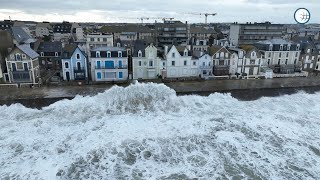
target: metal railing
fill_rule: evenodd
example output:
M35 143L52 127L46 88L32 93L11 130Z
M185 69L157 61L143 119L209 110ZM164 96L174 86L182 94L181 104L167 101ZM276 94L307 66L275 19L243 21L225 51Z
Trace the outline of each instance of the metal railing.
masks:
M111 67L101 66L95 66L95 69L127 69L127 65L122 65L124 66L115 66Z

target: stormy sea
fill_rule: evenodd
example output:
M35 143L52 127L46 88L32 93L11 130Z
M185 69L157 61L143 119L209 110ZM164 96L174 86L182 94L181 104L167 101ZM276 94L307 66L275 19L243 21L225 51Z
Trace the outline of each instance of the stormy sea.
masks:
M263 97L253 101L240 101L234 98L230 94L214 93L207 97L191 95L187 96L177 96L175 91L164 85L158 84L142 84L138 83L125 87L114 87L95 96L89 97L78 96L72 100L62 100L40 110L27 108L19 104L7 106L0 106L0 179L46 180L53 179L102 179L171 180L244 179L289 179L293 180L310 179L320 179L320 93L310 94L302 92L295 94L276 97Z

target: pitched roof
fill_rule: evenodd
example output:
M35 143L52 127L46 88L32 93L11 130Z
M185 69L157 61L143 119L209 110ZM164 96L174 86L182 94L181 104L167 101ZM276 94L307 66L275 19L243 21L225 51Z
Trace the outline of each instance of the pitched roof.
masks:
M210 55L206 52L200 51L193 51L193 57L196 58L200 58L205 55L207 54Z
M212 56L218 52L221 48L224 48L222 46L214 45L212 45L212 46L208 48L209 54Z
M66 44L64 48L63 49L63 58L70 59L74 52L78 46L75 44Z
M38 49L39 53L40 51L43 52L61 52L62 48L62 44L63 43L59 42L55 41L57 42L41 42L39 47Z
M21 50L23 52L28 56L33 59L37 58L39 55L39 54L32 49L31 49L30 45L26 44L21 44L23 45L18 45L17 48Z
M132 55L134 56L132 57L138 57L138 53L140 49L141 50L143 58L145 55L145 50L148 45L142 41L141 40L137 40L136 42L135 40L134 46L134 50Z
M270 39L272 40L267 40L256 42L259 44L290 44L290 42L283 39Z
M20 27L15 26L11 28L14 39L16 39L18 43L31 43L36 41Z
M247 52L248 52L252 50L256 49L256 47L252 45L240 45L240 48Z

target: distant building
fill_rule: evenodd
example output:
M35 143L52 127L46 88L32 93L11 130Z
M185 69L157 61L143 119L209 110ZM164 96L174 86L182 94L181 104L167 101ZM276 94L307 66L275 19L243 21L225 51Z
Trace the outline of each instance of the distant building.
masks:
M74 44L68 44L63 48L62 59L62 68L63 78L65 81L76 80L87 80L88 78L88 68L87 57L85 53L78 46Z
M53 40L55 41L68 42L71 37L72 29L72 24L68 22L65 22L61 23L57 23L53 25L53 34L54 32Z
M126 49L121 47L98 47L91 50L91 58L90 58L92 81L101 82L123 81L127 80L128 78L128 57Z
M262 57L262 61L261 66L268 67L272 69L273 69L274 73L288 74L301 71L301 63L299 60L300 56L301 48L299 43L290 42L282 39L273 39L271 40L261 41L254 44L259 50L261 53Z
M133 79L157 79L160 74L159 70L160 59L157 55L157 49L152 43L148 46L147 46L140 42L140 44L136 43L134 49L134 51L132 55L133 67Z
M23 44L30 44L35 42L37 41L33 38L27 33L23 30L23 28L17 26L13 26L11 29L12 34L13 38L13 41L16 46Z
M230 25L230 31L229 40L231 44L237 46L245 44L248 45L252 45L256 42L265 40L276 39L282 38L285 32L285 27L281 24L271 24L270 22L266 22L264 23L253 23L239 24L235 23Z
M13 25L13 22L9 20L3 20L5 21L0 21L0 30L10 30Z
M32 35L29 28L28 28L24 22L16 21L15 21L13 25L15 27L19 27L22 28L30 37Z
M28 44L22 44L24 45L19 45L10 52L6 59L7 73L4 74L6 82L11 83L38 83L40 78L39 59L38 61L39 54L32 50Z
M240 47L245 50L245 55L243 59L243 69L242 73L244 73L249 76L254 76L259 75L260 71L260 68L262 60L262 56L259 50L255 46L249 45L244 46Z
M188 25L183 23L179 21L164 21L164 23L156 23L155 26L157 42L158 46L167 45L187 45L188 41Z
M41 37L41 38L45 36L49 36L51 34L50 31L51 30L52 32L52 28L49 22L42 22L37 24L35 32L36 36L37 37Z
M315 43L316 50L318 54L318 56L316 58L315 70L318 71L320 71L320 43L316 44Z
M320 40L320 28L302 28L304 29L299 29L299 37L310 37L314 40Z
M91 34L87 34L86 39L86 52L88 53L93 49L100 47L104 47L109 46L107 47L112 47L114 46L114 42L112 34L96 33L89 33Z

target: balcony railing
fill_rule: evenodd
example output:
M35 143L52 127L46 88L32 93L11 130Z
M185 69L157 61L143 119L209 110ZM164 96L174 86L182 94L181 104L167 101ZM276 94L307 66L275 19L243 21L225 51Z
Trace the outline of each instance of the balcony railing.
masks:
M85 72L85 68L74 68L74 73L80 73Z
M99 66L101 67L95 66L95 69L127 69L127 65L122 65L124 66L115 66L111 67Z
M212 66L200 66L200 69L212 69L214 67Z

